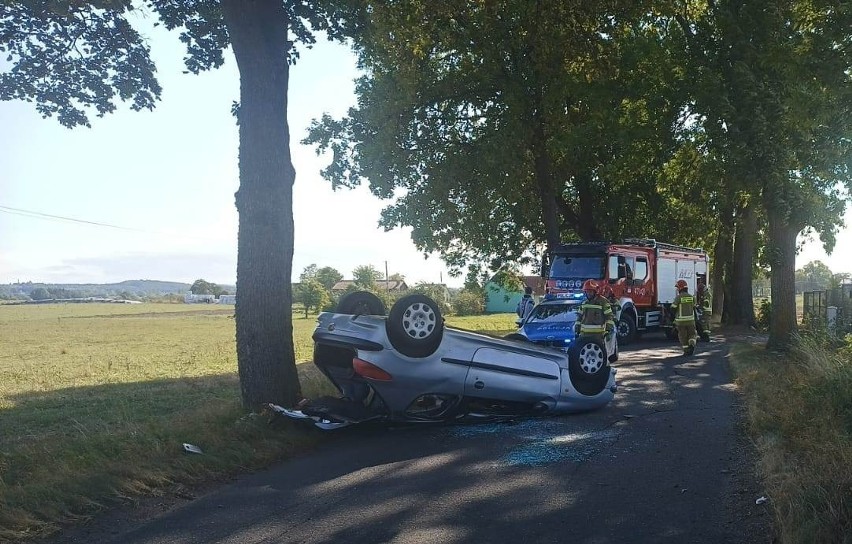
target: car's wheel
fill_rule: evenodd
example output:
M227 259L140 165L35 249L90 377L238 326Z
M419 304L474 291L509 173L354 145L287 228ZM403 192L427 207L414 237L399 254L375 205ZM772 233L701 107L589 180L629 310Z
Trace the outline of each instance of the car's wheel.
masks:
M505 339L513 340L518 341L529 342L529 339L525 336L521 334L517 333L511 333L504 336Z
M343 295L339 301L335 313L357 315L386 315L386 309L384 304L379 297L372 293L367 291L355 291Z
M618 342L626 345L634 341L636 337L637 327L635 319L631 313L623 312L616 326L616 330L618 337Z
M678 332L676 326L672 326L670 327L665 328L665 334L666 338L670 340L674 340L678 338Z
M600 338L589 336L580 336L573 344L569 352L569 372L575 388L583 395L595 395L599 393L605 388L610 376L610 369L605 346Z
M439 307L433 300L426 296L418 294L406 296L398 300L392 307L386 322L386 329L388 338L395 349L404 355L411 357L425 357L432 354L440 344L443 333L443 320Z

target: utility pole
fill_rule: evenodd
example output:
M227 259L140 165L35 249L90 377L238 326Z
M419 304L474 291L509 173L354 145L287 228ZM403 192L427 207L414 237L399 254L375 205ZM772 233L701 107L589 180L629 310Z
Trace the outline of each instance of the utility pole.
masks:
M389 292L389 281L388 268L388 264L386 260L385 262L385 266L386 286L386 292Z

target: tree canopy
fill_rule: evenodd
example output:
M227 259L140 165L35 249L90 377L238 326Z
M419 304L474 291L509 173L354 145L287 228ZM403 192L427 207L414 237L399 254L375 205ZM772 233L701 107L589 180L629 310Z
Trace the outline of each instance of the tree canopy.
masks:
M192 294L211 294L217 296L226 293L226 290L217 284L209 282L203 279L198 279L191 285L190 290Z
M738 324L754 322L751 283L758 257L772 269L774 312L770 344L784 346L796 326L792 290L796 235L811 228L819 233L830 250L850 189L850 5L831 1L779 0L752 3L724 0L702 3L602 0L584 3L513 0L464 4L442 1L371 1L371 23L353 38L365 75L357 82L358 105L342 120L326 116L314 123L305 141L332 152L332 162L322 173L336 188L368 183L373 193L390 201L380 220L385 227L410 226L418 249L440 253L455 273L465 267L475 277L506 264L533 261L542 247L563 241L644 236L708 248L716 259L714 291L728 293L725 317Z
M222 66L227 47L233 52L240 74L240 103L232 109L238 116L240 144L240 185L235 197L239 218L237 273L239 292L235 310L238 369L244 405L252 409L269 402L291 406L301 397L292 339L291 286L293 243L292 187L296 177L290 153L287 102L290 64L298 58L297 45L314 43L314 31L321 30L331 38L342 37L345 2L264 0L97 0L82 2L71 0L29 0L0 2L0 49L7 61L0 69L0 99L31 101L42 115L55 118L66 127L90 126L90 113L102 116L115 110L119 101L129 102L132 109L151 109L162 94L148 47L129 19L136 12L150 13L168 29L178 31L187 53L184 59L187 71L194 73Z

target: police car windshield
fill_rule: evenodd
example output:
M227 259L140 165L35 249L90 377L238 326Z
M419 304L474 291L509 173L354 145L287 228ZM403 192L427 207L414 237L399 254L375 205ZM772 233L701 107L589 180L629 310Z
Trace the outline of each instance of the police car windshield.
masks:
M568 278L599 279L604 278L606 259L605 255L555 255L551 266L550 275L551 278Z
M535 307L532 314L528 318L527 323L544 322L548 323L563 322L572 322L576 321L576 310L580 302L570 301L572 302L561 302L557 304L541 304Z

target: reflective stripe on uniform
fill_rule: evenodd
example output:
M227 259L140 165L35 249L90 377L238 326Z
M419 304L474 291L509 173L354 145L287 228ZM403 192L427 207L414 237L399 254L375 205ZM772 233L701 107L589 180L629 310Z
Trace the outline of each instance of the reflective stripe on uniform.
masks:
M676 308L677 312L675 319L675 323L685 323L694 320L694 298L690 295L678 295L673 305Z

